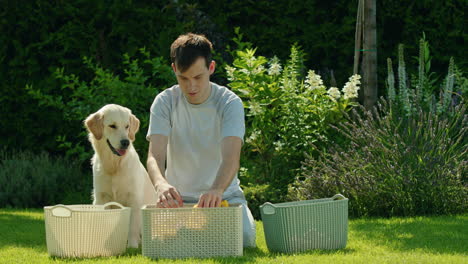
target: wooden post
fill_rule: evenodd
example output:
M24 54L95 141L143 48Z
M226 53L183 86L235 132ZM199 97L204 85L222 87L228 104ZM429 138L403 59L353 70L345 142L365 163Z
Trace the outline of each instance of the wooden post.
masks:
M362 26L363 14L363 0L359 0L358 2L357 15L356 21L355 40L354 61L353 74L359 74L358 68L360 60L360 56L362 39L362 30L363 24Z
M372 108L377 101L378 96L377 77L377 46L376 11L376 0L364 0L364 12L363 19L364 17L363 30L363 57L362 64L363 68L362 79L362 86L364 98L364 106L368 109Z

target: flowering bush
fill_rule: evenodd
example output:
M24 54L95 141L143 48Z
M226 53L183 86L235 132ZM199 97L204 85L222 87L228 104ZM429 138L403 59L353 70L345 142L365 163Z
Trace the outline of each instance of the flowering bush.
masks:
M453 115L436 115L421 110L410 118L403 119L391 114L392 108L383 101L373 112L362 109L346 122L341 123L337 129L350 140L350 144L344 146L334 145L326 152L321 152L319 158L309 156L303 164L303 173L290 188L288 199L299 200L329 197L337 193L341 193L350 199L350 214L354 216L408 216L415 215L461 213L466 212L468 193L466 172L468 168L466 157L468 149L466 142L468 120L465 105L459 105L453 109Z
M233 64L226 67L229 85L243 100L246 111L246 137L242 163L244 167L239 174L244 177L243 184L270 184L281 189L285 193L287 184L291 183L300 166L300 162L304 160L304 153L312 154L309 143L313 142L321 146L329 139L329 124L341 120L343 111L347 111L356 103L352 100L357 97L360 81L358 75L352 76L341 91L335 87L327 88L323 83L321 77L312 70L308 70L304 79L303 52L296 46L292 46L289 60L283 66L277 57L269 58L255 55L256 49L249 49L242 51L237 51Z
M451 59L447 76L439 91L439 86L429 78L427 59L428 49L423 41L419 60L420 64L418 77L409 82L407 80L402 45L399 50L398 82L395 82L391 63L389 61L388 89L388 101L384 100L372 111L367 111L361 107L360 113L356 112L336 128L338 132L348 138L350 144L339 146L331 146L327 152L322 151L318 158L309 156L303 164L303 173L291 187L289 191L289 199L295 200L328 197L339 192L350 198L350 213L355 216L384 216L462 213L468 209L467 203L468 193L466 172L468 165L466 154L468 150L467 133L466 95L460 94L468 90L468 83Z
M423 36L420 40L417 74L412 74L409 81L404 56L404 47L401 43L398 48L398 64L396 77L394 73L392 61L389 57L387 60L388 71L386 83L387 85L387 96L395 111L402 116L408 117L414 114L421 110L435 114L442 114L446 113L450 114L451 107L466 99L468 92L468 85L466 77L464 77L462 71L455 65L453 57L450 59L448 71L442 83L437 82L436 73L431 71L431 59L429 45L423 34Z

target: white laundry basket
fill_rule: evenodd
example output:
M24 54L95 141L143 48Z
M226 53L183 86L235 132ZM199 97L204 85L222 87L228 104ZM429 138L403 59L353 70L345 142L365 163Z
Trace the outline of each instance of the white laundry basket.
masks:
M239 256L243 256L243 251L242 208L240 204L230 204L229 207L207 208L193 208L194 204L184 204L184 207L176 208L158 208L154 205L145 205L142 209L142 255L153 259L164 258L203 258L216 257Z
M112 256L121 254L126 251L129 228L131 208L122 206L121 204L114 202L110 202L103 205L62 205L48 206L44 207L46 236L47 247L49 255L63 257L87 257ZM119 209L111 209L117 207Z

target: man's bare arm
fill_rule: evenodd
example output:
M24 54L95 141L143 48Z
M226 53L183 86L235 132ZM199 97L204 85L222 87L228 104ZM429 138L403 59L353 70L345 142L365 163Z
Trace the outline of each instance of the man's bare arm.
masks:
M165 177L165 164L167 151L168 137L163 135L156 134L150 136L149 152L148 151L147 167L148 173L151 180L156 189L158 197L158 207L172 208L182 206L183 204L182 198L176 189L168 183Z
M239 169L240 163L240 156L242 144L242 140L238 137L230 136L224 138L221 145L222 157L222 162L218 170L216 179L209 190L200 196L200 199L198 205L200 207L218 207L221 202L223 193L231 183Z

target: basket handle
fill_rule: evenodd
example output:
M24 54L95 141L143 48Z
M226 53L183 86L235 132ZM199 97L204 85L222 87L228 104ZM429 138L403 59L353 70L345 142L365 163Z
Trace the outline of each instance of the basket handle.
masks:
M72 210L68 207L62 204L57 204L59 205L56 205L51 208L51 212L54 217L71 217L73 210Z
M264 214L269 215L275 214L275 209L276 207L272 204L269 202L268 202L264 203L264 204L260 206L260 208L263 212Z
M113 205L119 207L120 209L124 209L124 206L117 202L107 202L109 203L105 203L103 206L104 209L106 209L106 207Z
M341 194L337 194L335 195L330 199L335 200L343 200L347 198Z

